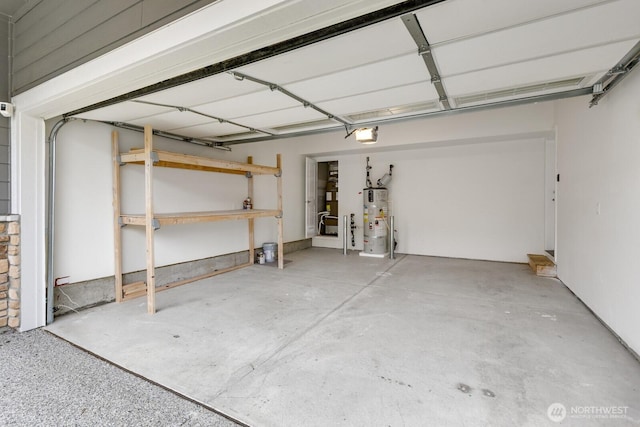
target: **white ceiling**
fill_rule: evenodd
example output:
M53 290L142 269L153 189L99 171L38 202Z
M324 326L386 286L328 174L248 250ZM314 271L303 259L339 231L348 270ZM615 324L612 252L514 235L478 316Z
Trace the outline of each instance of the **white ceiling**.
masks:
M234 70L246 75L245 79L236 78L230 73L219 74L129 101L80 114L75 117L141 125L149 124L159 130L191 137L226 142L271 135L285 135L305 130L341 127L345 125L300 102L304 100L356 127L361 123L442 110L438 95L417 46L401 18L401 16ZM476 105L590 87L622 58L640 39L640 0L448 0L414 12L429 43L445 90L453 107ZM274 84L294 95L296 99L251 79Z

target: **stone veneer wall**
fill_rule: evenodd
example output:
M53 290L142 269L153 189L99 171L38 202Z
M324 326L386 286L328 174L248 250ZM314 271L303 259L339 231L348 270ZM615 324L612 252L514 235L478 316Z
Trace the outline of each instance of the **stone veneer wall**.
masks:
M20 325L20 256L20 224L18 215L10 215L6 216L0 216L0 328L8 326L17 329Z

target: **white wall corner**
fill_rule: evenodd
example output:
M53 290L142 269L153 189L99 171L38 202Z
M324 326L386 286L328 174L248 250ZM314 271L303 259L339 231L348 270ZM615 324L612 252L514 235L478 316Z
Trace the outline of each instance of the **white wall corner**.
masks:
M20 237L21 249L20 330L24 331L44 326L46 318L46 304L45 243L46 187L45 178L46 164L45 123L41 118L31 116L18 111L12 122L11 134L12 164L12 211L21 217L21 233Z

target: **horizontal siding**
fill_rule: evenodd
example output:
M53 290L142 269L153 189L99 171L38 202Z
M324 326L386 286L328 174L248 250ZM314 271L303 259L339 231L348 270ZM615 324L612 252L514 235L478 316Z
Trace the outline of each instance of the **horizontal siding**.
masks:
M175 13L179 13L181 9L186 8L188 9L193 3L203 3L201 2L192 2L181 0L167 0L151 2L147 0L143 4L143 12L142 27L147 26L161 20L166 17L170 16ZM196 7L191 10L197 9Z
M19 39L32 40L31 42L49 34L55 29L53 25L61 25L80 11L99 0L45 0L36 5L28 12L14 19L16 26L14 30L14 38Z
M58 12L50 21L61 22L48 30L51 35L55 30L55 37L45 36L34 41L29 45L24 45L20 42L21 38L17 37L14 42L15 55L13 68L15 73L19 73L23 69L49 55L57 55L65 46L79 39L95 39L98 34L91 34L97 30L101 36L106 37L103 42L106 46L123 37L120 32L123 27L114 27L114 25L138 26L142 17L142 6L132 7L140 4L140 0L110 0L94 3L66 21ZM105 26L110 32L102 31ZM88 52L80 52L83 56ZM127 15L124 19L121 15Z
M10 214L10 122L9 118L0 116L0 214ZM0 101L9 101L9 66L8 62L9 54L9 18L0 15L0 56L3 60L0 60Z
M9 53L8 45L9 37L9 21L7 17L0 15L0 67L0 101L9 101L9 67L8 63Z
M17 94L124 44L142 35L217 0L47 0L39 3L14 23L13 94Z
M123 37L121 30L125 28L138 26L142 16L142 5L130 0L109 0L108 4L117 3L124 7L118 13L105 20L105 14L101 15L102 22L97 19L99 14L94 15L92 20L81 20L65 26L56 31L56 37L49 37L37 43L21 53L16 52L14 57L13 70L17 77L27 68L39 68L45 65L55 71L65 65L70 57L77 59L85 57L95 50L95 40L100 40L104 47L110 45ZM94 7L84 12L92 12L100 13Z
M0 214L10 214L10 135L9 122L7 118L2 118L0 121Z
M47 9L48 13L44 15L37 20L32 19L27 22L22 22L22 20L33 16L29 14L17 20L16 27L14 31L14 50L21 52L32 46L41 40L50 39L49 35L53 33L58 29L62 29L80 14L99 0L48 0L41 9ZM42 11L38 8L36 11Z

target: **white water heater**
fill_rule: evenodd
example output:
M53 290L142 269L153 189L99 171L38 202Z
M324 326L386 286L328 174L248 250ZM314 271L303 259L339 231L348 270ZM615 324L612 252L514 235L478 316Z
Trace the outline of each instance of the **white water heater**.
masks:
M362 255L376 256L383 257L389 252L388 245L388 190L385 188L364 188L363 193L364 211L363 215L364 223L364 229L363 236L364 246Z

